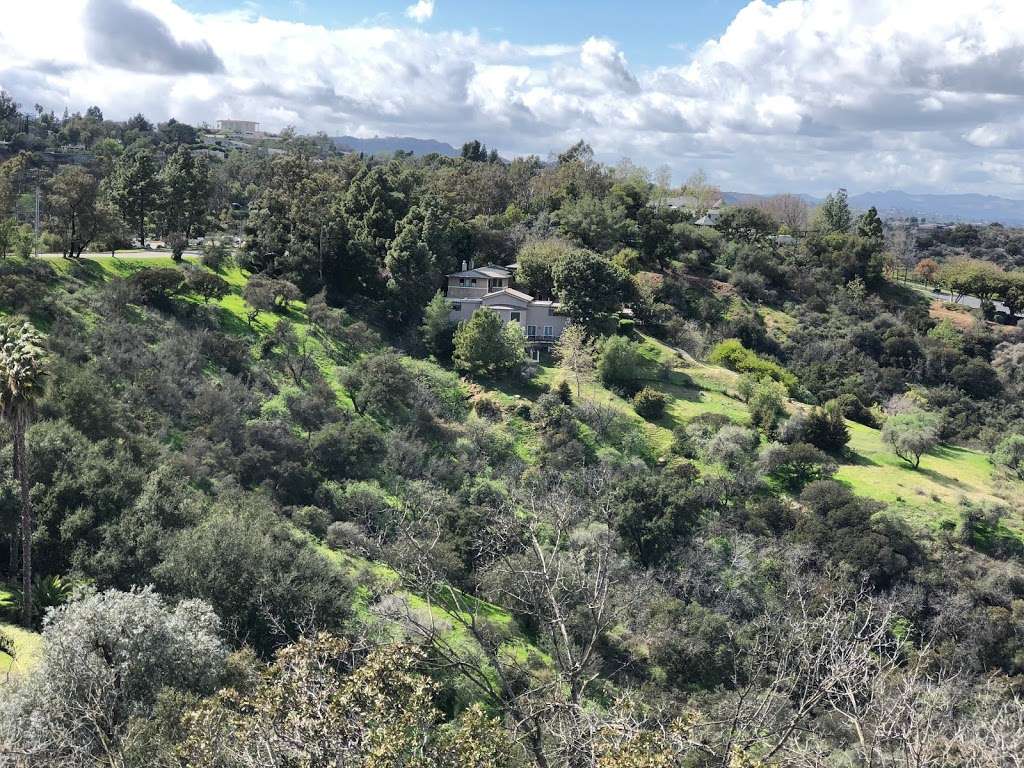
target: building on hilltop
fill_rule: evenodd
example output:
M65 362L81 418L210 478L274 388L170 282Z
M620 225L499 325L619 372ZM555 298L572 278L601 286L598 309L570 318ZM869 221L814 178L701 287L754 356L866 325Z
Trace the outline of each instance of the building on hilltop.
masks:
M700 199L696 195L685 194L669 197L664 200L664 205L670 209L681 210L693 216L702 215L693 222L698 226L716 226L719 222L724 204L723 200L718 198L705 210Z
M446 294L450 307L449 318L457 323L468 320L476 310L486 307L496 312L504 323L518 323L523 331L531 359L539 360L544 350L548 349L557 341L568 322L568 318L559 313L561 304L554 301L537 299L512 287L514 280L514 269L489 265L477 268L463 261L461 271L449 274Z
M251 121L228 119L217 120L217 126L218 130L229 133L245 134L247 135L259 133L259 122Z

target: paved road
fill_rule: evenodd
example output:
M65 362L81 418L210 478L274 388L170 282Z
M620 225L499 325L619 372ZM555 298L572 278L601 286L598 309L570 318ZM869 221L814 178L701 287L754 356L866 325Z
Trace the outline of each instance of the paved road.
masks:
M908 283L909 286L920 293L932 299L938 299L948 302L953 301L947 292L941 290L935 291L921 284ZM958 303L963 306L976 309L981 307L981 300L976 297L970 296L963 296ZM1001 302L994 302L996 311L1000 311L1009 314L1008 308Z
M173 254L169 251L156 251L137 249L131 250L122 250L116 251L115 258L132 259L163 259L170 258ZM110 252L89 252L82 255L82 259L94 259L111 258ZM63 254L57 253L41 253L38 258L51 259L60 259L64 258ZM196 257L201 256L201 252L194 250L185 250L182 255Z

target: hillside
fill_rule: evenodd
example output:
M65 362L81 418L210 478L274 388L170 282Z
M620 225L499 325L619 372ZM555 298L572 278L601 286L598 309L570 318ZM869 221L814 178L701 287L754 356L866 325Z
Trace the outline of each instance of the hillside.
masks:
M830 763L893 763L902 743L887 734L872 748L858 733L893 734L893 721L915 740L919 722L956 721L942 748L986 754L993 724L1018 710L1012 680L1021 673L1024 433L1024 333L972 306L956 312L902 282L887 255L883 221L844 209L841 195L798 242L776 237L783 225L768 210L731 207L713 227L697 226L690 211L655 204L659 191L640 168L602 166L582 142L547 162L505 161L471 142L463 158L324 156L298 137L279 154L194 159L175 125L154 130L93 120L123 152L104 166L59 170L48 180L42 239L13 219L1 221L10 249L0 261L0 397L0 523L3 641L17 663L0 699L0 754L43 754L42 765L67 765L69 753L130 768L252 768L271 750L282 764L476 765L482 768L783 767L772 755L802 753ZM1011 309L1018 273L969 263L956 269ZM29 156L0 169L21 200L38 171ZM125 250L131 239L161 240L182 252ZM80 724L103 721L102 740Z
M913 470L881 442L880 430L847 421L852 434L849 454L840 461L837 477L861 495L878 500L927 531L935 531L944 522L956 522L954 511L962 499L978 502L995 502L1016 498L1024 487L994 482L992 465L984 453L948 445L923 458L920 468ZM650 441L655 459L664 460L670 456L672 430L703 414L721 414L741 425L748 421L748 409L737 393L738 374L721 367L696 361L675 351L651 336L641 336L649 357L666 365L667 379L646 382L668 397L665 417L649 423L635 413L630 403L594 379L584 384L583 397L611 406L644 430ZM245 303L241 295L248 279L244 272L235 267L221 273L232 286L229 294L208 304L220 313L220 325L229 332L259 338L270 336L282 316L275 313L264 314L254 328L247 328ZM310 339L317 364L328 378L342 405L351 408L351 397L337 377L337 362L353 362L353 352L341 345L326 343L322 337L312 332L303 302L295 302L284 317L294 324L301 336ZM52 261L50 267L64 276L87 274L91 279L129 276L143 269L174 268L170 257L116 258L95 255L79 266L63 260ZM517 399L536 400L538 396L568 377L557 368L547 364L539 369L534 388L511 392L477 387L477 396L497 395L511 406ZM535 438L522 422L512 419L503 425L521 456L532 457ZM1024 520L1009 520L1014 533L1024 536ZM807 407L793 401L788 402L790 412Z
M385 137L359 138L351 136L339 136L332 139L339 150L363 153L370 155L382 154L389 155L398 151L411 153L415 155L427 155L436 153L448 157L456 157L460 153L449 144L431 139L424 139L409 137Z

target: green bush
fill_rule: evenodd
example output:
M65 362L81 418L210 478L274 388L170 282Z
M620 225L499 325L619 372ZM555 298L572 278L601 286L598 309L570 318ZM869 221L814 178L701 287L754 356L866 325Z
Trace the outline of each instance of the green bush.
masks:
M774 361L763 358L756 353L744 347L738 339L727 339L715 345L709 357L709 361L714 364L719 365L742 374L750 374L760 379L770 378L784 385L791 395L798 391L799 383L795 375Z
M524 336L518 323L504 324L497 313L486 307L475 311L469 320L460 324L455 334L453 359L456 368L474 375L497 375L510 373L520 368L526 361Z
M638 414L646 419L655 420L661 417L664 413L667 400L666 396L661 392L650 387L644 387L633 397L633 405L635 410Z
M621 336L610 336L603 343L598 362L598 372L601 380L607 387L630 394L638 390L639 375L644 362L640 352L640 345Z
M559 397L562 403L566 405L572 405L573 401L572 390L567 380L563 379L557 384L551 387L551 392Z
M497 420L501 418L503 411L500 403L495 397L488 395L482 395L473 402L473 410L479 417Z

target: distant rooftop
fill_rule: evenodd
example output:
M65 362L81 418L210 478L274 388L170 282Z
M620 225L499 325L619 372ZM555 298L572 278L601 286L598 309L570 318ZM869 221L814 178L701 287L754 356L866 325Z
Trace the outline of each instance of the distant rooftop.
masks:
M508 278L512 275L507 269L493 265L485 265L487 266L465 269L462 271L450 274L449 277L473 277L482 276L490 278Z
M219 130L240 133L259 133L259 123L255 121L251 121L231 119L222 119L217 121L217 126Z

